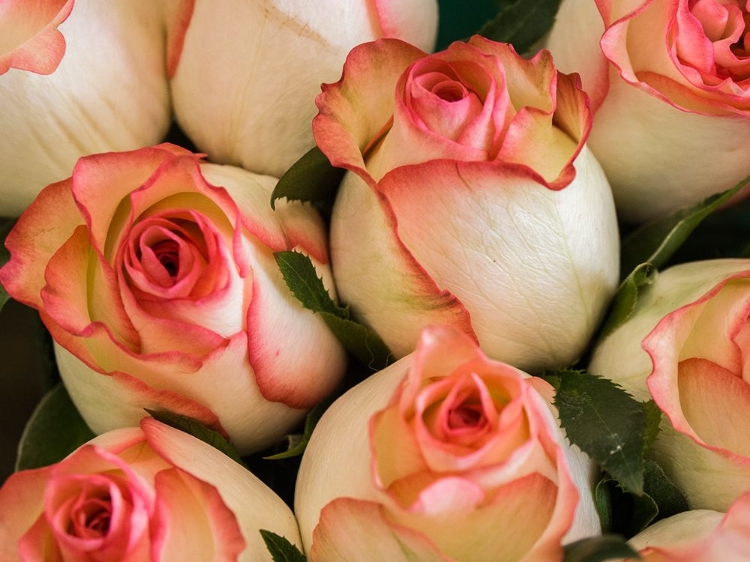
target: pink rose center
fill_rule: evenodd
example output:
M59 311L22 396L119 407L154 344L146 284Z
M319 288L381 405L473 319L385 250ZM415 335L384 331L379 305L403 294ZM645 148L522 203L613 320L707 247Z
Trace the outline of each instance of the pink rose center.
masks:
M450 430L471 428L475 428L480 426L487 422L483 412L482 405L475 402L468 403L464 402L456 407L450 409L447 418L447 428Z
M171 278L175 278L179 271L180 263L179 244L173 240L163 240L163 241L156 243L151 250L164 268L167 273Z
M740 82L750 78L750 36L748 29L750 22L747 0L690 0L685 8L678 8L677 22L678 28L678 36L676 44L676 53L682 63L697 70L705 82L710 85L716 85L726 79Z
M101 498L82 498L80 504L75 507L73 512L68 530L68 534L81 538L96 538L106 536L108 531L112 515L111 499L107 493Z

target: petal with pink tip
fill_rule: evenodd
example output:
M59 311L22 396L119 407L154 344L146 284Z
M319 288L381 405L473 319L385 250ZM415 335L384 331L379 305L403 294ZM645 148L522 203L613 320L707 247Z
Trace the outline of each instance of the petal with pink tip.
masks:
M425 536L409 528L394 524L387 519L381 506L376 503L348 498L338 498L327 505L321 513L320 521L314 532L312 548L309 553L311 562L349 562L355 560L359 562L410 562L416 560L423 562L451 562L450 558L441 554Z
M11 0L0 7L0 76L12 68L31 71L40 74L50 74L55 71L63 57L66 49L65 38L56 28L67 19L74 5L74 0Z
M237 560L238 555L245 549L245 542L234 514L226 505L215 487L178 468L160 471L156 476L154 486L156 497L152 553L152 560L159 562L183 562L187 557L197 560L211 560L217 562L229 562Z
M34 526L44 509L44 492L53 467L45 467L15 473L9 476L0 489L0 505L4 506L0 511L0 557L4 560L19 560L18 541L26 532Z

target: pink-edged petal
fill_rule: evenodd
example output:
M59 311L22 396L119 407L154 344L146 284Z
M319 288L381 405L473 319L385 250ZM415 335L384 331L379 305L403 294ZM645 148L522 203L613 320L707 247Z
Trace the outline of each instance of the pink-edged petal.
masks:
M437 11L435 7L435 0L427 0L411 1L405 3L399 0L374 0L374 5L383 37L401 38L426 51L434 50L435 37L434 30L437 24Z
M382 489L389 489L394 482L411 474L425 472L427 466L419 451L419 445L409 426L400 414L397 408L392 406L373 415L369 421L370 452L372 461L372 470L374 483ZM393 451L400 451L397 455L389 454Z
M460 506L466 504L466 485L458 483L460 479L445 479L434 486L434 494L429 491L422 494L420 503L411 512L389 510L389 515L399 524L421 533L430 538L444 554L458 560L464 557L468 549L477 560L562 560L561 538L572 522L572 512L570 512L563 528L554 520L555 507L558 500L558 487L546 478L533 474L514 481L494 492L492 497L470 509L471 505ZM518 517L533 502L534 508L534 517ZM459 507L454 511L446 498L453 498ZM544 534L549 527L556 527L556 532L551 536Z
M238 555L245 549L245 542L234 514L225 504L215 487L178 468L160 471L156 476L154 486L156 497L155 516L152 529L152 560L160 562L181 562L188 556L196 560L211 560L215 562L229 562L237 560Z
M63 57L66 49L65 38L56 28L67 19L74 5L74 0L11 0L0 5L0 76L12 68L31 71L40 74L50 74L55 71Z
M294 408L309 408L330 393L338 383L345 367L345 354L343 348L320 316L303 308L302 304L291 294L270 251L256 243L252 256L254 272L252 299L247 310L248 358L254 370L257 383L266 400L278 401Z
M48 533L48 528L40 516L44 509L44 492L53 467L43 468L18 472L9 476L0 489L0 503L3 507L0 511L0 559L11 561L21 560L19 549L19 540L38 522L41 527L39 531L43 535ZM45 542L39 541L39 547L43 548Z
M393 210L399 239L439 288L458 298L471 316L471 326L488 355L526 369L567 364L578 358L616 284L617 256L614 210L605 177L587 150L576 160L577 176L573 183L559 191L550 190L542 178L523 165L438 161L393 170L380 181L380 188ZM429 213L425 212L424 201L429 201ZM339 292L346 298L343 286Z
M323 92L315 99L320 113L313 119L313 132L317 144L333 165L364 172L363 152L386 130L393 114L393 92L399 77L409 64L424 56L424 52L400 40L385 39L356 47L348 54L340 82L323 86Z
M195 0L176 0L164 4L166 8L165 20L167 23L167 45L166 60L168 77L173 78L176 72L181 56L186 34L191 20L194 8Z
M385 201L357 175L351 173L346 175L339 192L331 224L331 256L333 269L336 273L336 286L341 299L352 306L353 312L380 335L396 357L402 357L416 347L422 328L430 324L447 324L457 326L470 336L474 335L471 320L465 307L454 295L438 287L395 235L396 219ZM366 253L361 248L371 248Z
M349 562L355 560L363 562L381 562L386 560L394 562L404 562L416 560L423 562L451 562L453 559L441 554L425 536L409 528L392 523L386 517L383 507L375 503L347 498L338 498L326 506L321 513L320 521L315 530L312 548L309 553L311 562Z
M296 546L301 544L295 518L291 511L277 495L245 468L209 445L185 433L165 425L151 418L143 418L141 425L149 444L158 454L178 468L200 481L212 486L218 496L211 501L219 500L232 512L246 543L246 548L238 560L252 561L267 552L259 530L266 529L285 537Z
M0 282L13 298L36 308L41 306L41 291L45 284L45 270L49 261L59 248L61 240L67 240L83 222L70 192L70 179L50 185L44 189L23 214L5 240L5 245L12 255L7 264L0 269ZM50 216L56 217L56 221L49 221Z

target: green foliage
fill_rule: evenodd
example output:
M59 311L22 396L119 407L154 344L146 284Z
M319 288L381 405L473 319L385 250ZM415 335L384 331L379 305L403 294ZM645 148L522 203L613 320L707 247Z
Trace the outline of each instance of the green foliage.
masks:
M298 439L291 442L289 447L286 451L263 458L270 460L277 460L294 457L302 455L312 435L314 429L320 419L329 406L335 401L335 394L319 403L312 409L307 414L302 435Z
M648 223L638 229L625 238L622 243L621 262L621 271L627 275L641 264L648 263L657 268L661 268L679 248L704 219L743 188L750 180L749 176L731 188L721 193L715 194L694 205Z
M50 465L60 461L77 448L95 436L86 424L71 400L64 386L60 382L44 395L26 426L19 445L16 470L26 470Z
M615 535L606 534L598 536L592 537L582 539L569 544L564 547L565 554L563 562L603 562L607 560L621 558L627 558L640 559L640 556L628 545L622 537Z
M482 27L478 34L495 41L511 43L518 53L524 53L546 34L554 22L561 0L504 0L500 3L500 8L497 16Z
M265 530L259 530L268 550L271 555L274 562L306 562L306 557L298 548L285 538L272 532Z
M199 422L191 418L166 411L158 411L146 409L146 411L155 419L165 424L187 433L201 440L222 452L245 468L245 465L236 449L219 433L214 430L208 428Z
M643 493L644 457L647 434L651 435L652 429L647 427L647 416L645 407L612 381L580 371L570 370L549 372L544 376L556 389L554 403L558 410L561 424L571 442L579 447L620 483L623 488L639 495Z
M303 254L293 251L275 253L275 257L287 285L294 295L304 307L320 315L345 348L364 365L375 371L380 370L388 364L392 356L386 345L375 332L351 319L348 307L341 307L331 299L309 258Z
M657 269L647 262L639 265L623 280L611 303L609 311L597 337L597 341L601 341L630 318L635 309L642 290L654 282L657 275Z
M314 147L305 154L286 171L280 179L271 195L271 207L275 208L276 199L285 198L290 201L294 200L330 206L335 198L340 183L346 170L333 167L326 156L322 153L318 147Z

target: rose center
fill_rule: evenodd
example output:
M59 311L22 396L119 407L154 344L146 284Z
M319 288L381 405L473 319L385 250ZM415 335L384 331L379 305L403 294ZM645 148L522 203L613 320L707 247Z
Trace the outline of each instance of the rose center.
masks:
M715 72L719 79L728 78L736 80L743 80L750 77L750 35L747 31L750 26L750 17L744 0L690 0L689 5L690 14L702 29L708 46L703 46L700 42L691 39L690 34L679 50L681 58L690 65L704 72ZM710 68L711 63L715 69Z
M173 240L164 240L155 244L152 248L152 250L160 263L171 277L176 277L179 271L180 260L179 257L179 246L177 242Z
M459 101L465 97L467 93L466 88L462 85L453 81L448 82L443 82L438 84L433 88L432 93L444 101L451 102Z
M72 516L67 530L70 535L80 538L96 538L106 536L109 530L112 513L111 512L111 501L109 495L102 498L89 498L80 505Z
M447 419L447 424L450 429L461 429L481 426L484 421L484 416L481 404L475 403L462 403L449 411Z

